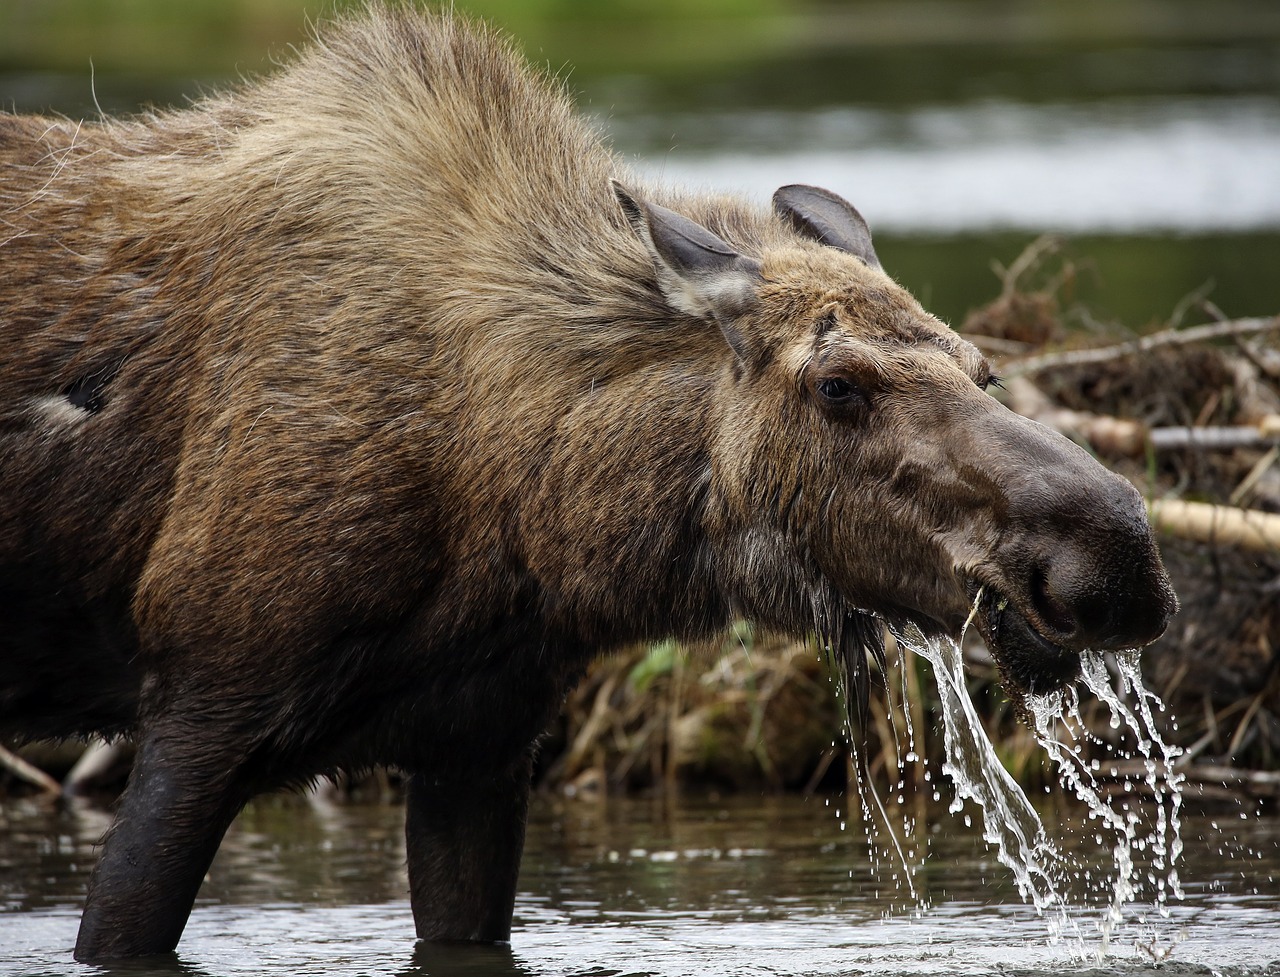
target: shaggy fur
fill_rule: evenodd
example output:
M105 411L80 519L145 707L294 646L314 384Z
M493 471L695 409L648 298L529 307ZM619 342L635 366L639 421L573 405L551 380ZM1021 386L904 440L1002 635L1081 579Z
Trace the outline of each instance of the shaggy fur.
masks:
M225 827L251 795L336 770L386 762L411 773L408 824L415 921L423 938L504 940L509 927L533 743L593 654L635 640L710 635L740 615L797 636L817 628L838 644L868 640L865 612L937 632L958 630L978 583L1008 597L1006 661L1017 684L1068 677L1080 646L1143 643L1161 631L1173 603L1135 492L1061 438L1008 412L985 394L987 363L881 272L850 207L848 248L791 210L638 185L554 85L530 72L500 39L451 17L377 8L330 27L283 73L180 112L93 124L0 115L0 732L38 737L132 733L140 742L137 766L91 885L77 956L94 959L171 950ZM687 245L661 207L694 222L715 246ZM713 262L733 262L732 289Z

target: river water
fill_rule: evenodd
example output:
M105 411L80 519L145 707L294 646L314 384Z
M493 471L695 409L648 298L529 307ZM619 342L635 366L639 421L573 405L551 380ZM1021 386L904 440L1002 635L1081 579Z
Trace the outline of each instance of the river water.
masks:
M396 974L557 975L760 975L1221 974L1227 977L1280 973L1280 823L1233 811L1184 819L1183 898L1115 940L1101 959L1101 939L1087 935L1096 912L1080 916L1083 939L1051 942L1046 921L1020 900L1010 872L998 864L966 817L940 808L921 820L919 847L928 854L914 881L930 908L920 911L896 882L893 861L871 859L859 824L834 797L700 797L665 803L637 800L567 801L541 796L533 806L510 949L415 950L404 868L401 808L376 803L313 807L295 796L259 799L232 827L204 886L176 958L107 970L74 964L71 958L83 889L107 815L91 808L54 810L31 802L7 804L0 813L0 975L179 974L200 977ZM1065 842L1084 865L1108 872L1110 854L1068 834ZM1048 806L1041 815L1052 832L1065 825Z

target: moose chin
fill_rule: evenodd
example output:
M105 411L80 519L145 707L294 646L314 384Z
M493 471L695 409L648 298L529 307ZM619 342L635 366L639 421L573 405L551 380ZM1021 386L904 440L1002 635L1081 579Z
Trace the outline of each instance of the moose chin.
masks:
M1080 650L1139 646L1160 636L1176 604L1135 489L1067 440L996 402L985 357L926 311L880 268L866 223L846 200L800 184L779 189L769 205L642 183L602 142L559 86L527 68L504 40L455 16L376 6L329 25L280 73L178 111L93 123L0 114L0 734L22 737L133 736L137 761L90 883L75 956L94 961L172 951L225 829L251 797L342 770L389 764L405 771L408 868L416 931L423 940L500 941L508 939L536 741L595 654L645 639L710 637L743 616L775 631L874 650L883 621L956 636L972 611L1013 690L1045 692L1074 678Z

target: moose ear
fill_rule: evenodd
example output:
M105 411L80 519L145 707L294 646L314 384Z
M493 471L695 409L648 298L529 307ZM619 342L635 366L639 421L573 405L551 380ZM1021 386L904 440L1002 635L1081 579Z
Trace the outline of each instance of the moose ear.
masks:
M806 185L788 185L778 189L773 196L773 206L776 213L789 220L798 233L820 243L849 253L859 258L870 267L881 271L881 266L873 247L869 227L856 209L841 197L824 189Z
M741 337L731 326L732 321L750 309L755 302L760 270L758 262L737 252L718 236L699 224L666 208L638 199L616 181L611 181L614 192L630 224L645 245L654 263L659 286L671 307L692 316L716 320L741 358L744 354Z

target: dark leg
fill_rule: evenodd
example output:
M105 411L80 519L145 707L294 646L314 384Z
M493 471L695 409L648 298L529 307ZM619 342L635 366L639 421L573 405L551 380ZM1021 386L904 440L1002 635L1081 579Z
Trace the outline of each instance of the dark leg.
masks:
M406 831L411 898L417 934L423 940L489 942L508 941L525 830L531 774L531 754L501 775L437 782L422 774L413 774L407 786Z
M229 759L225 750L210 751L208 736L191 732L186 736L149 734L142 740L114 824L105 841L103 852L90 878L87 900L74 955L81 962L171 952L179 940L197 893L225 831L249 795L231 786L238 759Z

